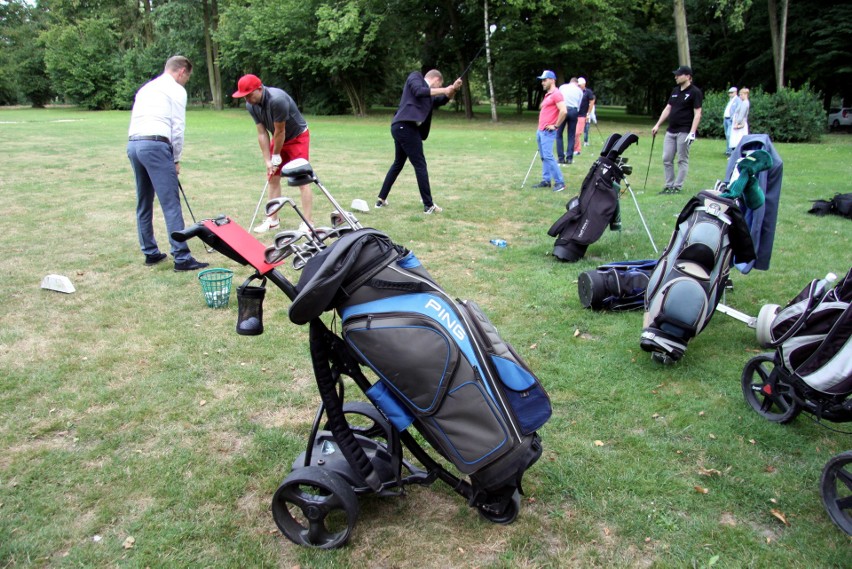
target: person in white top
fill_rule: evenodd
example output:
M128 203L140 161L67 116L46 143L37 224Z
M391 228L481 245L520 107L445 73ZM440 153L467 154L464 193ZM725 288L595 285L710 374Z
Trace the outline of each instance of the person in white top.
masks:
M136 215L139 242L147 266L156 265L168 257L160 251L153 231L153 200L156 195L163 211L176 272L201 269L209 265L193 258L187 245L174 240L171 236L174 231L179 231L185 228L181 207L178 177L184 141L185 117L187 98L185 87L192 74L192 63L184 56L173 56L166 62L163 74L143 85L137 92L132 110L128 136L127 154L136 177L137 201Z
M741 141L744 136L749 134L748 116L750 108L749 93L749 88L742 88L739 92L739 103L732 116L732 125L730 135L729 148L729 152L733 153Z
M557 152L559 164L573 164L573 151L575 144L576 129L578 121L579 111L580 104L583 96L583 91L579 86L577 77L572 77L569 82L560 86L559 90L563 97L567 110L567 117L560 125L557 132ZM568 136L567 153L563 144L563 133L567 128Z
M737 87L732 86L728 91L729 100L725 107L723 115L723 123L726 141L726 148L725 152L726 156L730 156L731 152L730 138L732 123L732 118L740 101L737 95Z

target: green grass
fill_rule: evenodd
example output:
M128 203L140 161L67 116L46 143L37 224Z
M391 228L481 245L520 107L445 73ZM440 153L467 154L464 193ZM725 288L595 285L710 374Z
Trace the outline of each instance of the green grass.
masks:
M495 126L482 115L471 123L442 111L425 146L435 199L446 211L423 217L412 171L407 166L389 198L391 207L361 215L363 224L381 229L417 254L434 277L454 296L475 299L536 371L553 398L554 417L541 431L545 455L526 475L521 517L509 527L486 523L445 485L411 489L403 499L361 498L361 516L349 547L329 552L298 549L277 532L269 510L270 498L304 445L319 400L310 370L306 329L289 323L286 296L268 290L264 336L245 337L235 334L236 300L225 311L206 308L195 274L174 274L170 262L146 268L136 240L134 180L124 151L129 113L58 110L0 109L0 193L3 209L0 272L0 493L0 566L255 567L707 567L850 567L850 542L824 513L817 488L821 469L830 457L850 447L850 437L825 430L803 416L787 427L761 420L743 401L738 380L745 362L760 351L750 328L721 314L693 341L681 363L662 368L639 349L642 313L598 314L580 308L576 275L606 261L655 257L631 199L622 203L624 232L605 234L576 265L555 262L547 230L579 187L606 135L633 129L642 139L626 153L635 169L631 182L658 247L665 246L686 196L657 195L663 184L660 143L650 156L650 118L628 117L618 109L601 109L590 147L565 171L569 192L531 191L541 169L536 163L524 190L519 189L535 150L535 115L506 112ZM732 276L735 286L725 303L752 315L765 303L784 304L812 278L850 268L849 220L808 216L809 201L852 190L852 136L832 133L819 144L776 145L786 167L771 271ZM253 124L243 110L192 110L189 119L181 180L197 217L226 213L248 226L265 180ZM322 181L343 205L358 197L372 204L393 154L387 112L369 118L311 117L312 161ZM687 190L694 193L724 176L723 142L700 139L693 147ZM191 242L196 257L235 271L235 287L251 272ZM67 274L78 292L65 295L38 288L44 274ZM167 251L162 215L157 207L155 232ZM318 197L315 217L326 220L330 208ZM496 236L509 241L506 250L488 244ZM772 515L782 511L789 526Z

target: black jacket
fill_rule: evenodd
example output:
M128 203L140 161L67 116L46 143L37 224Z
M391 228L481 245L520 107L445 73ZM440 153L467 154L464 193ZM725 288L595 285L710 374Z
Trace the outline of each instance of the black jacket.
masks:
M449 101L449 97L443 95L432 97L430 87L421 73L416 71L409 75L404 86L398 109L391 123L404 122L412 122L417 123L422 140L427 140L430 129L433 109L444 105Z

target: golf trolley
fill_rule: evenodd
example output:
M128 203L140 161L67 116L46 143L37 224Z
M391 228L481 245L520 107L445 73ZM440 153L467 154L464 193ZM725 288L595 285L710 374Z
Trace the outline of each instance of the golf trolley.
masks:
M228 216L206 219L172 236L181 241L196 237L234 261L256 269L241 289L257 279L277 285L292 302L288 313L294 324L310 324L309 337L313 370L322 401L314 419L305 451L293 461L292 469L273 496L272 513L279 530L295 544L326 549L340 547L349 540L358 516L357 495L400 496L408 485L430 485L440 478L491 523L512 523L520 512L521 476L539 459L543 448L536 432L551 415L550 402L539 382L473 301L452 300L431 278L414 255L378 231L362 227L353 215L343 209L319 180L308 162L300 159L287 163L281 171L291 187L315 183L334 207L330 227L313 228L290 198L277 198L266 203L267 216L289 205L308 226L309 232L281 231L267 248ZM254 287L255 294L240 297L237 333L250 335L262 333L262 287ZM463 476L457 476L432 457L407 427L413 426L424 440ZM367 401L344 401L344 377L349 377L367 397ZM333 309L340 316L341 337L329 330L319 315ZM277 268L289 258L301 277L295 286ZM360 368L367 365L379 379L371 382ZM418 463L404 458L403 449Z

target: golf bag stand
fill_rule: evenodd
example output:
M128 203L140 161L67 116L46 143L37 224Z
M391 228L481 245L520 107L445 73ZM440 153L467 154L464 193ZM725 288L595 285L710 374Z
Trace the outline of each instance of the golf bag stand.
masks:
M852 308L852 268L848 273L831 289L830 277L812 281L784 308L774 305L765 305L758 314L757 339L762 346L776 349L774 354L762 354L751 359L744 368L741 380L744 398L755 411L768 420L780 423L789 423L802 411L832 422L852 422Z
M649 280L645 296L645 312L640 343L642 349L651 353L654 359L663 363L671 363L680 359L685 352L689 341L703 330L708 323L722 295L729 273L732 254L741 259L754 259L753 247L746 223L736 203L719 195L716 190L703 190L689 201L679 216L669 244L663 252Z
M290 319L297 324L308 324L312 365L321 399L304 452L298 456L272 499L272 516L283 535L298 545L327 549L343 546L349 539L358 517L358 495L399 496L409 484L430 485L437 479L446 483L485 519L502 524L512 523L519 513L522 476L541 456L542 446L537 431L551 415L550 401L540 383L473 301L453 300L433 281L414 255L375 230L362 228L350 213L343 211L315 176L308 162L304 161L281 170L290 185L317 184L337 211L332 216L333 229L314 228L310 235L282 230L268 248L230 218L206 219L171 236L180 242L196 237L237 263L254 267L256 278L274 284L291 300ZM337 310L343 325L343 338L329 330L320 317L327 310ZM345 401L343 377L350 377L369 401ZM294 269L303 270L296 286L278 268L291 255ZM434 458L409 430L415 429L440 456ZM361 366L370 367L378 379L368 379ZM267 212L289 199L268 202ZM418 462L417 466L405 458L406 451ZM443 463L448 461L460 475L451 472Z
M566 213L556 220L548 231L548 235L556 238L553 253L556 258L568 262L576 262L584 256L589 245L598 240L609 225L614 229L620 229L619 202L619 183L633 170L621 155L632 144L638 141L638 136L630 132L624 135L612 134L604 144L600 155L593 164L582 184L579 195L571 198L566 205Z

